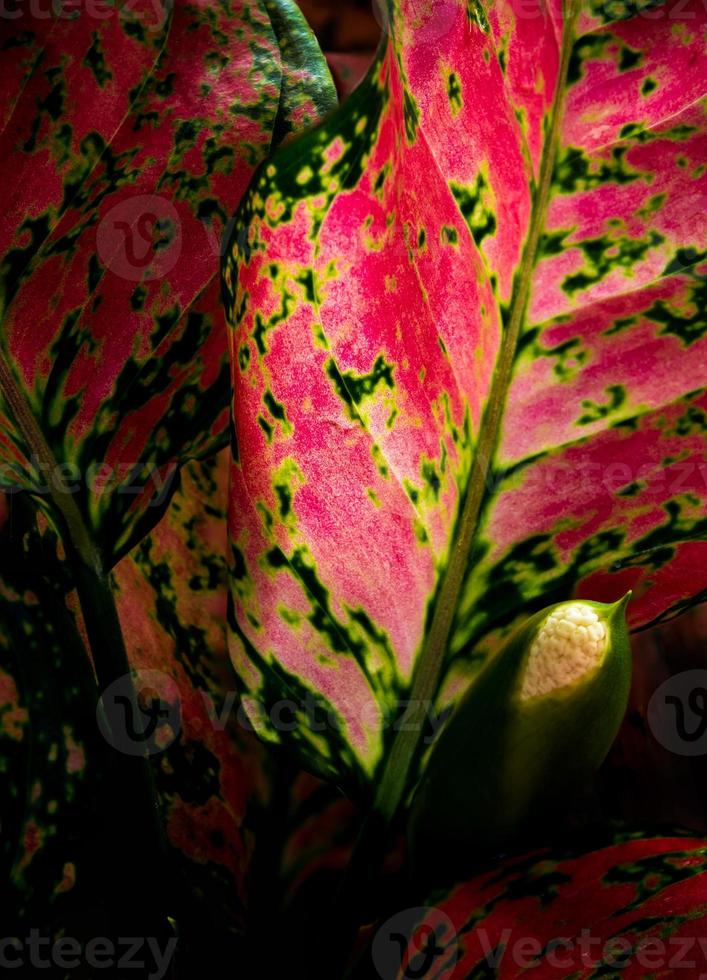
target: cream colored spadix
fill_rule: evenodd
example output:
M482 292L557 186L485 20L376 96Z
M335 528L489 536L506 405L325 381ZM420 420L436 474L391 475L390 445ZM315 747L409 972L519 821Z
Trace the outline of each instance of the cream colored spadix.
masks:
M431 868L441 876L458 873L465 858L504 845L519 835L550 828L581 786L587 784L609 750L625 711L630 686L631 658L625 615L629 595L614 605L578 600L554 605L534 615L514 631L499 652L479 672L436 741L412 805L409 842L417 868Z
M575 602L561 605L548 615L542 623L531 645L521 687L521 698L525 700L543 695L574 683L599 666L608 645L608 632L606 624L588 603Z

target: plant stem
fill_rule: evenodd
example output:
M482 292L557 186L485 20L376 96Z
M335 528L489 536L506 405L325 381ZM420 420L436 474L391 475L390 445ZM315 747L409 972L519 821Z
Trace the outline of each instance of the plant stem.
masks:
M49 496L66 550L66 557L77 591L99 689L103 691L116 680L123 679L123 693L128 696L133 717L137 717L137 702L121 627L108 574L74 497L61 483L57 463L49 446L3 352L0 347L0 389L32 458L36 460L48 483ZM165 893L164 843L149 760L141 756L131 756L111 748L106 785L106 886L103 896L111 910L111 919L120 928L144 928L140 923L166 921L166 908L144 889L144 878L150 878L153 888Z
M375 799L374 809L387 825L393 819L408 788L408 778L424 729L426 706L436 695L453 620L477 531L479 518L486 493L487 479L500 432L517 346L529 299L538 244L545 221L564 105L567 74L577 11L570 12L564 32L559 76L553 104L550 131L544 149L529 230L512 296L509 316L475 450L466 494L449 560L438 591L432 620L424 647L413 676L410 699L417 716L398 734L386 763Z
M7 361L5 353L0 346L0 392L4 397L16 424L33 456L47 477L50 498L57 512L65 523L71 545L83 563L100 573L102 567L98 550L94 545L79 509L71 492L61 485L57 462L45 438Z
M372 855L383 852L387 833L410 789L410 773L419 753L425 723L427 707L437 694L453 620L476 536L480 514L486 495L487 478L499 436L517 347L529 300L538 245L545 222L565 100L566 81L578 9L577 5L568 0L565 5L566 18L558 77L551 114L551 125L544 148L528 234L513 291L508 319L472 462L469 480L448 563L437 592L434 611L424 647L413 675L410 696L409 725L397 733L380 778L371 816L364 824L337 906L343 910L356 906L356 893L363 890L362 876L355 866L370 867Z
M100 866L95 878L96 898L105 905L111 935L119 938L126 935L154 936L163 944L171 933L168 916L177 917L181 896L167 861L167 852L149 758L126 754L113 745L106 744L104 754L108 769L103 774L102 800L104 817L98 838ZM114 681L121 680L121 694L128 697L133 718L138 717L137 701L119 619L109 578L86 566L76 557L72 565L83 618L96 670L99 691L104 692ZM103 705L99 702L103 723L109 727Z

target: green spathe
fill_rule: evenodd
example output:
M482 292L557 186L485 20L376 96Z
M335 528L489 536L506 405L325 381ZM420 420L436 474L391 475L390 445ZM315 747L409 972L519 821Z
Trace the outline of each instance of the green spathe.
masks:
M631 657L625 613L630 594L614 605L579 600L553 605L534 615L511 635L499 653L485 666L459 704L435 746L413 804L409 836L416 865L444 864L444 854L462 856L499 847L548 818L565 804L600 765L615 738L625 711L630 687ZM592 622L581 631L578 623Z

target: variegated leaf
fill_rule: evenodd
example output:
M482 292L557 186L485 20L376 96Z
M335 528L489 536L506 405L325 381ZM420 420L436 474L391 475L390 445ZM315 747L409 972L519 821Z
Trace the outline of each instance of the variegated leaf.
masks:
M228 450L203 462L190 461L182 469L180 483L161 522L113 569L113 584L129 662L138 691L145 682L178 708L176 732L167 724L158 740L162 750L149 756L170 869L167 887L153 885L145 894L156 910L170 913L178 923L182 964L212 962L227 949L240 954L250 919L255 847L270 848L268 808L275 769L240 713L234 678L226 653L226 517ZM76 919L84 919L88 935L105 933L110 898L117 887L104 856L109 839L111 855L123 844L112 837L110 793L121 757L96 726L97 687L81 642L85 627L73 593L64 601L65 584L44 551L51 538L24 532L19 498L0 496L0 764L7 786L2 801L4 907L15 907L21 921L50 933L78 934ZM146 813L142 813L143 832L147 838ZM49 568L53 584L42 574Z
M102 859L96 829L102 822L100 806L107 788L106 745L96 730L94 681L72 613L65 606L62 589L42 576L35 553L28 549L17 511L6 522L7 503L0 493L0 771L3 785L0 801L1 847L0 899L7 935L32 927L45 936L64 932L87 939L103 930L105 908L99 908L98 898L104 893L98 878L110 879L110 870Z
M509 859L450 890L431 894L424 904L390 918L375 933L369 954L361 958L361 969L352 977L369 977L372 965L390 978L417 975L436 980L470 980L494 976L502 980L530 976L539 978L576 978L670 976L698 976L707 967L707 907L705 903L707 848L702 838L619 833L614 842L585 852L541 851L519 858ZM388 969L397 956L400 972Z
M377 786L381 810L400 797L422 713L442 688L446 705L517 617L574 594L609 600L634 588L630 619L635 628L700 596L707 586L703 506L705 495L704 291L705 249L704 5L700 1L594 6L461 0L396 0L390 4L389 36L368 76L333 117L262 166L240 211L223 274L229 307L238 453L232 469L233 660L257 699L323 700L333 721L316 731L302 709L294 733L263 722L264 737L296 743L307 764L328 775ZM417 729L391 756L397 702L410 697L418 704Z
M156 522L173 489L176 464L225 442L229 392L225 334L217 276L221 233L257 162L293 130L304 129L335 103L334 89L324 61L301 15L291 0L230 0L226 3L140 0L71 12L41 0L2 17L3 82L12 95L4 109L0 156L4 177L4 205L0 228L2 334L0 340L0 483L33 491L52 517L67 522L79 552L98 547L109 566Z
M258 817L269 804L271 773L265 750L240 717L235 682L226 653L226 516L228 451L201 463L190 462L183 468L181 484L158 526L113 570L113 582L130 665L138 676L162 678L179 699L180 721L178 736L151 758L164 829L180 877L195 896L202 916L201 928L213 930L216 935L244 934L248 918L249 891ZM195 924L181 922L181 928L193 933Z

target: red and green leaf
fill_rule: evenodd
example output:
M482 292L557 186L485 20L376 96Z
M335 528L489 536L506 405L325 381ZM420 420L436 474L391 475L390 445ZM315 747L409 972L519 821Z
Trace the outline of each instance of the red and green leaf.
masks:
M164 700L179 701L179 724L176 738L166 729L165 746L149 757L173 881L168 911L176 915L184 948L204 956L203 944L236 942L247 930L256 844L267 848L268 821L262 817L270 801L275 770L262 745L242 721L226 648L226 516L228 461L226 450L204 462L189 461L181 470L181 480L160 523L115 567L112 578L130 669L167 693ZM10 789L2 798L3 865L9 864L4 900L17 906L28 922L38 915L49 930L66 929L69 915L80 915L82 902L92 904L100 917L112 883L99 854L110 828L106 812L105 780L115 779L116 751L97 730L95 716L98 691L82 642L86 642L83 622L72 595L66 608L62 580L46 581L40 562L49 537L18 535L22 512L13 507L10 521L2 521L0 589L0 767ZM47 896L47 881L57 891Z
M4 789L0 800L2 905L9 930L31 926L48 936L63 928L73 935L90 937L103 923L94 898L102 892L97 876L107 871L100 863L101 844L97 830L103 823L99 805L106 787L105 747L96 737L94 681L73 614L66 607L61 587L43 577L38 555L28 544L20 513L14 511L9 521L0 520L0 770ZM0 513L7 504L0 494Z
M400 977L408 965L420 962L420 949L429 948L427 977L448 980L493 976L503 980L518 977L567 977L586 978L613 975L637 978L649 975L668 976L680 972L680 965L696 977L707 967L707 847L701 838L624 835L611 845L579 855L548 851L510 860L445 893L431 894L417 924L411 923L410 945L403 953ZM434 948L427 945L434 935Z
M403 792L417 734L402 734L396 755L391 714L402 697L424 706L440 693L447 704L518 616L576 594L609 601L634 588L630 622L637 628L704 593L705 407L700 366L704 364L705 181L703 4L668 4L648 10L614 4L607 22L569 5L455 2L436 9L403 0L392 3L388 37L367 77L337 113L261 167L242 206L223 270L229 312L238 455L232 468L232 656L247 685L261 700L320 698L335 719L323 733L302 722L287 738L317 772L378 786L379 808L390 811ZM263 736L278 741L282 733L263 724Z
M263 746L239 719L239 705L226 650L226 514L228 461L224 452L202 463L190 462L183 468L181 484L160 523L112 572L117 604L131 669L161 677L179 696L181 724L178 737L151 759L165 833L181 875L195 894L205 896L212 910L202 909L213 926L216 908L222 929L244 932L248 906L248 889L258 815L268 804L270 796L270 769Z
M0 229L0 485L14 490L6 532L15 540L3 566L3 766L16 766L3 827L21 910L30 901L42 917L55 915L45 888L82 893L117 929L165 928L169 910L191 923L190 899L165 884L186 876L192 891L219 890L226 929L243 930L245 883L253 840L245 801L265 791L258 750L211 724L201 689L218 690L218 654L223 651L223 547L226 515L220 510L221 546L215 541L207 506L197 493L193 502L207 509L192 522L204 536L198 556L190 553L196 542L171 511L162 529L117 573L128 657L105 572L159 521L177 484L177 465L227 442L230 383L218 271L220 234L257 164L278 142L311 123L334 103L334 90L324 62L303 20L289 0L155 3L140 0L68 17L49 2L14 8L1 20L2 77L12 95L3 113L0 143L6 194ZM132 662L155 657L170 680L177 673L187 692L185 728L158 785L169 839L184 856L177 873L166 872L152 825L153 807L146 769L113 751L95 729L97 689L76 624L84 625L100 688L125 674ZM187 582L156 582L165 565L165 547L175 547ZM156 882L152 897L120 904L139 872ZM83 617L64 606L64 595L77 586ZM202 783L185 779L193 760L204 764ZM80 753L91 759L82 771L67 768ZM180 660L168 665L177 645L191 668L186 674ZM38 527L26 501L30 495L41 511ZM105 858L95 851L104 845L98 827L111 843ZM26 857L14 858L18 840L25 840ZM191 589L211 604L185 597ZM82 723L85 743L71 733Z
M167 502L175 465L226 442L229 394L226 339L217 275L221 234L257 163L286 135L309 125L334 104L334 90L323 57L291 0L230 0L226 3L139 0L69 17L48 2L14 10L2 23L3 79L12 96L5 109L0 143L6 201L0 226L2 329L0 353L0 475L3 485L33 490L52 517L66 522L80 551L91 547L76 540L88 536L109 566L155 523Z

